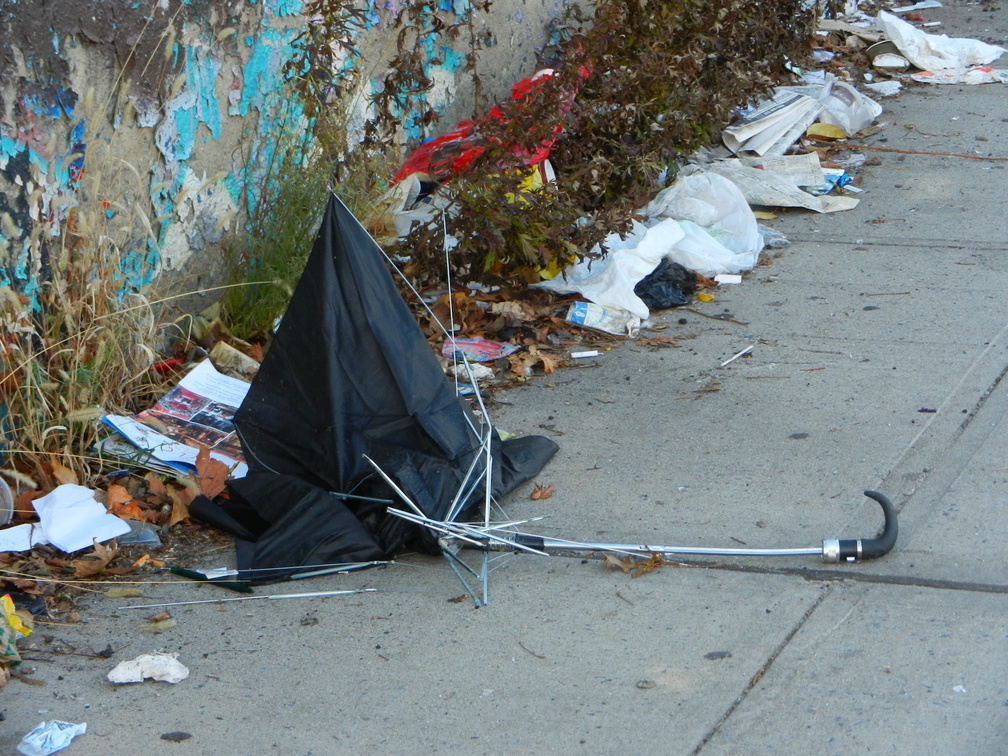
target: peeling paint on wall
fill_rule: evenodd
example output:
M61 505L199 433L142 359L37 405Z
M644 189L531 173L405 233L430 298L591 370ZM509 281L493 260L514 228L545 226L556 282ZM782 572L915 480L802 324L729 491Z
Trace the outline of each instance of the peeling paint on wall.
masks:
M228 234L242 233L241 220L256 209L259 193L283 145L307 145L310 124L301 103L285 89L286 67L303 26L303 0L233 0L227 4L201 0L54 0L41 4L0 0L0 282L32 298L47 274L49 243L59 238L78 207L78 183L97 146L116 154L140 178L135 194L117 204L109 198L91 198L105 203L109 223L127 222L126 205L145 201L150 230L135 236L122 269L132 284L143 285L156 271L183 268L196 254L217 252ZM430 33L425 39L426 74L435 85L416 100L442 114L454 103L466 55ZM360 0L371 27L387 24L409 5L406 0ZM472 12L471 0L434 0L426 7L465 16ZM412 140L430 137L412 113L402 113L403 130ZM357 98L347 119L358 129L367 107L366 98ZM377 92L383 82L378 75L360 84ZM84 92L97 82L105 93L89 96ZM85 133L94 133L97 141L87 147Z

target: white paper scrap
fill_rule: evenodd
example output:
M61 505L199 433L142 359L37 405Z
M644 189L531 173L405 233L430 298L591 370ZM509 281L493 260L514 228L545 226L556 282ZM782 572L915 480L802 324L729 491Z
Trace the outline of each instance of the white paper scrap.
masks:
M34 500L32 504L39 517L42 528L50 543L65 552L70 553L91 546L94 541L103 542L131 531L129 525L123 520L109 513L94 497L94 492L84 486L65 484L59 486L44 497Z
M36 545L49 543L40 524L36 523L27 523L0 530L0 552L20 552L27 551Z
M178 661L176 654L156 653L141 655L132 660L120 662L107 675L107 679L114 684L138 683L148 679L175 684L187 678L189 674L188 668Z

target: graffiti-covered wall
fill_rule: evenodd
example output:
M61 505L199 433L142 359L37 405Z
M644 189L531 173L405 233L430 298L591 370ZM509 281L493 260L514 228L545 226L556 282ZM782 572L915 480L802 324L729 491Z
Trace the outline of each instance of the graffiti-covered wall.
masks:
M295 0L0 0L0 283L31 301L66 239L93 233L106 238L112 231L92 228L96 216L111 228L126 227L115 243L124 255L123 272L142 282L161 271L181 270L207 256L218 255L226 239L241 234L279 140L308 134L311 120L286 81L293 74L289 65L313 5ZM463 64L474 49L485 96L503 95L511 82L534 72L547 21L558 14L566 0L503 0L492 5L461 0L432 0L422 8L459 18L468 32L428 46L425 70L434 85L422 94L426 106L445 118L440 124L416 123L403 113L404 138L416 140L435 135L473 112L472 73ZM395 56L408 0L360 0L360 39L348 40L364 57L334 55L339 65L359 67L353 119L366 117L369 96L383 87L383 65Z

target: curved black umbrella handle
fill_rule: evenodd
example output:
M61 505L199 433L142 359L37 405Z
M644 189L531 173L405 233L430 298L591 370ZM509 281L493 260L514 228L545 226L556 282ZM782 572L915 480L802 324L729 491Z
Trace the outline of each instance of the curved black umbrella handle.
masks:
M851 562L881 557L888 553L896 543L898 532L897 513L890 500L883 494L873 491L865 491L864 495L876 501L881 505L884 516L884 527L877 537L869 539L843 540L827 540L823 541L822 561L828 563Z

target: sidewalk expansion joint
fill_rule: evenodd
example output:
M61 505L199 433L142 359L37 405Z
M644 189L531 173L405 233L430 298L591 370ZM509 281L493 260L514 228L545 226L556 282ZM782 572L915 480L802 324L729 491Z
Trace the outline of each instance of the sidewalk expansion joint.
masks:
M755 565L737 565L721 563L682 562L689 566L743 573L781 575L800 577L807 581L818 582L831 582L844 581L948 590L983 593L1008 594L1008 585L952 580L901 575L884 575L834 569L825 569L801 567L762 567Z
M805 612L788 634L774 650L735 700L718 721L707 733L694 750L690 752L690 756L697 756L707 744L717 733L738 707L755 687L770 667L829 594L825 590Z

